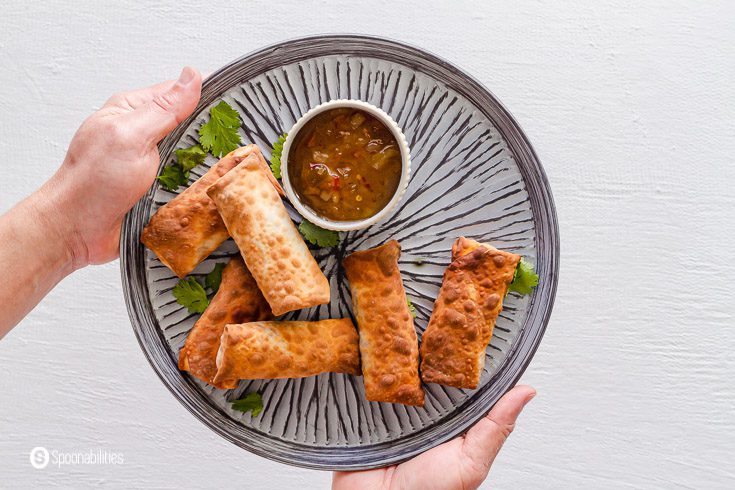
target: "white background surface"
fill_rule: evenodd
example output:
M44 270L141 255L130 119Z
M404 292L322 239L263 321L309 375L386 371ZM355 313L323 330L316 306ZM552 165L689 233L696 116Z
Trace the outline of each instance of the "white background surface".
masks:
M730 2L552 2L492 5L488 2L380 1L339 5L323 1L238 2L236 9L208 2L179 1L142 7L134 2L4 2L0 19L0 148L3 159L0 186L0 211L4 211L39 186L56 169L77 126L114 92L175 77L186 63L208 72L253 49L290 37L329 31L372 33L408 41L441 55L479 78L506 104L530 137L546 169L557 203L562 241L561 275L555 310L545 338L523 381L539 389L484 484L489 488L729 488L735 487L735 342L734 307L735 139L735 9ZM117 262L84 270L66 279L0 345L0 487L65 486L305 488L329 486L330 474L289 468L251 455L222 440L193 418L163 387L141 353L127 319ZM65 451L99 448L124 454L125 465L32 469L27 454L34 445Z

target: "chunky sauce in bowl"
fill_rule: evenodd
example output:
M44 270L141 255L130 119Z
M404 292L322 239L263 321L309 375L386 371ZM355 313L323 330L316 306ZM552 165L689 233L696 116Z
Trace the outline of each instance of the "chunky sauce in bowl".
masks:
M304 125L295 137L288 155L288 176L294 191L300 200L319 216L336 221L355 221L368 218L376 214L390 202L398 187L402 172L401 152L397 142L389 128L366 111L350 108L336 108L318 114Z

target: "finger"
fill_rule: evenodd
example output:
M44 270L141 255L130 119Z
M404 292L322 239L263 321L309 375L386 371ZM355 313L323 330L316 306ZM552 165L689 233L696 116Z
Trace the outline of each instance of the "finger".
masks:
M515 387L507 393L497 402L488 415L469 430L464 439L463 452L472 462L483 467L487 471L507 438L513 430L516 420L525 405L535 396L536 392L531 386L520 385Z
M190 67L185 67L177 81L169 87L161 87L149 101L138 107L132 112L124 116L132 131L141 137L155 143L159 141L179 123L192 113L198 103L201 93L201 76L198 71Z
M156 94L168 89L174 85L175 80L168 80L154 85L139 89L115 94L107 100L103 107L117 106L129 110L133 110L147 103L154 98Z

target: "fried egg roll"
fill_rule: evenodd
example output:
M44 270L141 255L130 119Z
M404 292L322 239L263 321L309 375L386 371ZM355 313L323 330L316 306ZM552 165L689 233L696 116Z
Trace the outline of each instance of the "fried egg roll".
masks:
M358 335L350 319L329 319L315 322L299 321L267 321L238 324L229 324L225 326L217 356L217 372L213 382L220 384L232 384L241 379L261 379L298 378L311 376L326 372L336 372L360 375L360 363L358 343Z
M515 254L499 250L487 244L460 237L452 247L452 261L444 273L443 282L434 306L430 321L422 337L421 354L421 375L424 382L443 384L459 388L476 389L485 363L486 349L491 340L493 330L508 288L521 257Z
M419 378L418 365L419 350L417 337L398 266L400 247L398 241L392 240L383 245L369 250L355 252L346 258L343 264L350 286L354 313L358 324L360 340L360 349L366 396L368 400L424 406L424 392Z
M189 333L179 355L179 369L187 371L194 376L220 389L230 389L236 387L237 382L216 384L213 380L217 371L216 358L220 344L220 340L226 324L269 320L273 318L270 308L240 256L231 259L222 271L222 279L218 290L208 306Z
M181 278L188 274L227 239L229 235L220 215L211 199L207 196L206 191L213 183L237 165L245 158L251 155L257 160L260 166L271 172L257 145L249 145L232 151L215 164L200 178L168 203L158 209L144 229L141 236L141 242L156 254L162 262ZM284 193L275 178L271 178L271 183L280 194Z
M207 192L216 205L229 232L238 246L246 264L275 315L281 315L287 312L330 302L330 287L328 282L291 219L281 199L269 180L270 170L264 171L256 155L250 155L236 167L214 183Z

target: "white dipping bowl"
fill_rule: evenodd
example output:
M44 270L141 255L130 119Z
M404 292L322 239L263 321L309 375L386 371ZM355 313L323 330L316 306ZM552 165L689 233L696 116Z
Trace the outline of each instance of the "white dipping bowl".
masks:
M397 124L389 115L379 108L363 101L355 100L339 99L323 103L307 111L294 125L289 132L283 146L281 158L281 173L284 191L294 207L303 217L321 228L338 231L348 231L366 228L383 219L396 205L400 200L405 192L409 181L411 168L409 148L403 133ZM290 182L288 171L288 164L291 145L300 130L315 116L325 111L338 108L349 108L362 110L372 115L386 126L390 130L397 142L400 149L402 168L401 178L393 196L386 206L370 217L362 220L344 221L337 221L326 218L320 216L300 201Z

